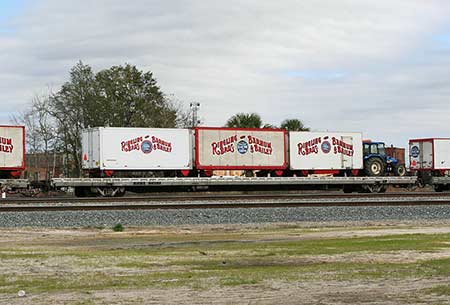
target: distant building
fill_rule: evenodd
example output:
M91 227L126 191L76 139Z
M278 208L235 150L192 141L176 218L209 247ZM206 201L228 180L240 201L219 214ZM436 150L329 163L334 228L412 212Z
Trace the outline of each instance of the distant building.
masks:
M42 180L46 180L64 175L65 155L61 153L30 153L26 155L26 170L24 176L28 179L36 181Z

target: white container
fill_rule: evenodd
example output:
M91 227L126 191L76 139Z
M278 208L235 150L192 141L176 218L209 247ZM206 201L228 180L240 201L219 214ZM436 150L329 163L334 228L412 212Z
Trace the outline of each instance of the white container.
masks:
M289 132L289 151L290 169L295 170L342 170L363 169L363 158L362 137L361 133L349 132Z
M261 129L227 128L219 128L199 127L195 129L196 159L196 166L198 169L215 170L222 169L227 170L256 169L281 170L287 168L286 151L286 132L283 130Z
M0 126L0 170L16 171L20 171L25 169L25 126Z
M426 139L413 139L409 141L409 146L410 168L414 170L450 170L450 139L446 138L428 138Z
M131 128L100 127L84 130L82 136L82 161L83 169L118 170L183 170L192 169L192 143L190 130L186 129Z

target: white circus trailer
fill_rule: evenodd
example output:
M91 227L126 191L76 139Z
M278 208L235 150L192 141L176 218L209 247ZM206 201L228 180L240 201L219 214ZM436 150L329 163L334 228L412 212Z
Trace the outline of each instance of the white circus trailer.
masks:
M25 126L6 126L2 125L4 126L0 126L0 171L23 171L26 165L25 162Z
M271 129L217 128L203 127L199 127L195 129L196 161L196 168L208 170L237 170L244 169L255 170L259 169L270 170L282 170L287 168L286 151L287 145L286 134L285 130Z
M289 146L290 170L359 170L363 168L363 159L362 134L355 132L289 132L290 148Z
M409 149L410 165L410 169L415 170L438 170L443 171L450 170L450 138L427 138L425 139L413 139L409 141Z
M82 163L83 169L116 170L187 170L192 169L192 143L190 130L186 129L131 128L101 127L84 130L82 134Z

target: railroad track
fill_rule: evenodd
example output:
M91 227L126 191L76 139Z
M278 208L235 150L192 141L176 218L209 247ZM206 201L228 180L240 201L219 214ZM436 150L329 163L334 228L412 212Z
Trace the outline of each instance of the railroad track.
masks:
M26 198L10 199L0 202L0 213L5 212L68 211L100 211L127 210L208 209L262 208L304 207L335 206L400 206L423 205L450 205L450 193L401 193L367 194L318 193L306 194L262 194L240 195L233 194L209 195L176 195L145 197L99 198L47 198L43 200L38 198Z
M122 202L126 201L141 202L170 201L191 201L198 200L205 201L210 200L214 201L223 200L283 199L338 198L388 198L404 196L413 197L450 197L450 193L420 192L411 192L369 193L357 193L347 194L340 192L317 192L315 193L270 193L242 194L234 193L230 194L216 193L209 193L205 194L197 193L171 194L162 194L139 196L113 197L69 197L65 196L51 197L11 197L0 199L0 205L17 204L56 203L84 203L88 202L105 203Z

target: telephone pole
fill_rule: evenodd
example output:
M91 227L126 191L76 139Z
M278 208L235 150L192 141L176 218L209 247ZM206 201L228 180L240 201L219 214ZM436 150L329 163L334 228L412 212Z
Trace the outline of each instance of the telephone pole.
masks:
M192 127L196 127L200 122L200 120L198 118L198 113L200 105L200 103L196 102L192 103L190 103L190 107L192 112Z

